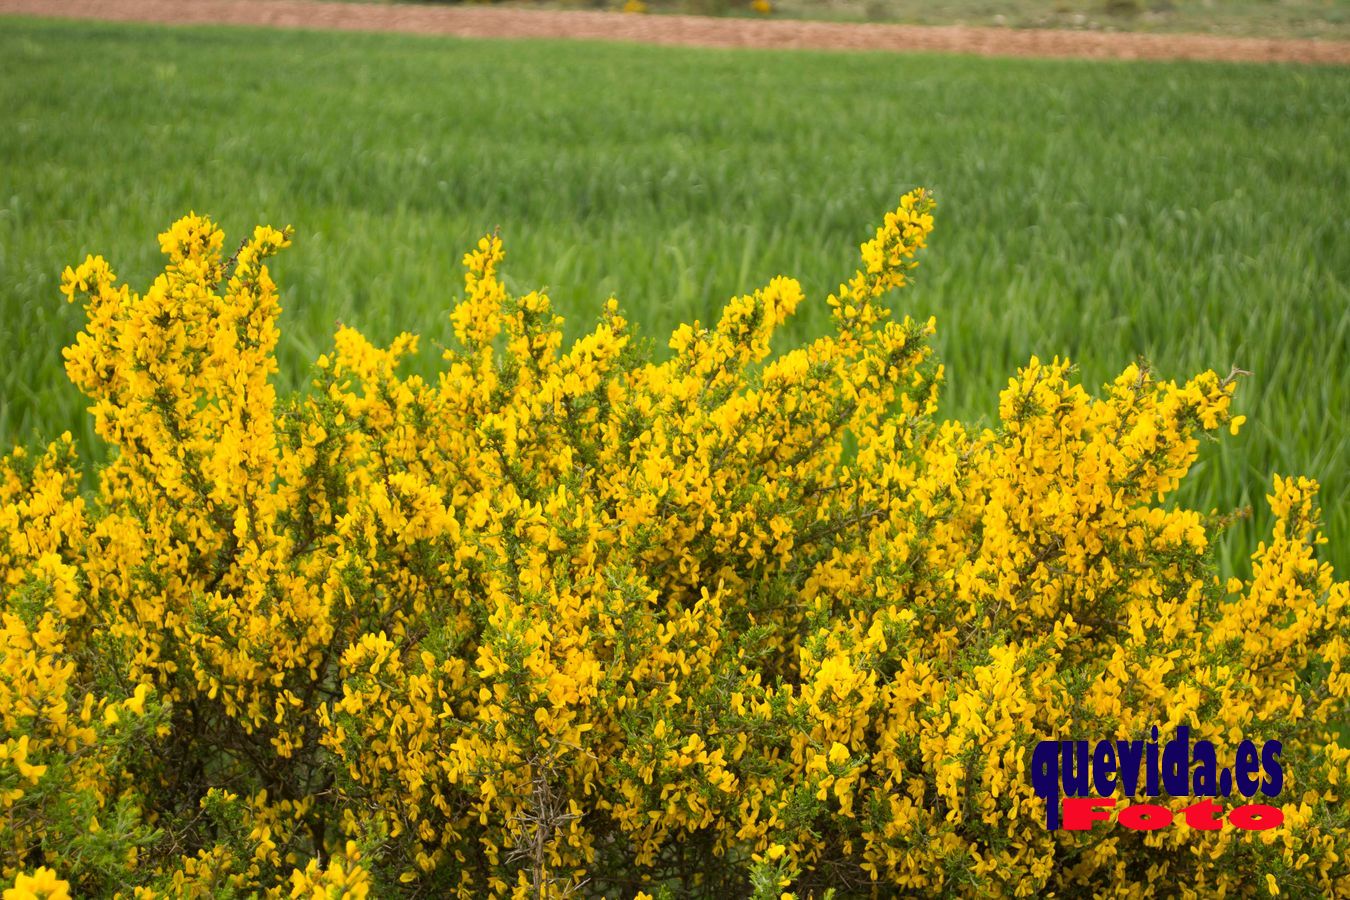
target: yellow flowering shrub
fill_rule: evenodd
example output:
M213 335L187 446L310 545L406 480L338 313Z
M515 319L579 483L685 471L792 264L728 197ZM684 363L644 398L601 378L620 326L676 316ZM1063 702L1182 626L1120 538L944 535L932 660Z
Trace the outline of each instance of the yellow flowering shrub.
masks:
M1209 372L1177 384L1134 365L1093 397L1066 362L1030 360L1001 393L998 426L978 431L936 417L941 372L927 342L934 323L890 318L883 296L905 282L932 227L932 199L911 193L862 247L862 267L830 296L832 333L794 351L771 353L772 336L805 298L786 277L726 304L716 325L683 325L657 363L611 299L592 330L568 347L546 294L513 295L499 278L503 244L489 236L465 257L465 293L450 317L455 340L434 380L401 372L419 340L408 333L381 348L344 326L313 372L313 390L281 399L273 388L280 298L264 260L290 242L290 232L261 227L228 259L220 229L191 214L159 238L169 264L144 294L120 284L99 256L65 272L62 290L88 313L65 364L114 454L85 493L69 437L0 463L0 881L9 897L121 893L126 896L665 896L1118 893L1350 894L1344 790L1350 755L1335 739L1347 712L1347 586L1320 562L1316 484L1297 478L1274 480L1275 529L1245 581L1221 579L1210 550L1223 518L1161 504L1199 456L1201 440L1242 424L1229 413L1236 380ZM1181 724L1227 748L1246 737L1283 740L1287 773L1275 830L1050 831L1026 773L1040 739L1137 737Z

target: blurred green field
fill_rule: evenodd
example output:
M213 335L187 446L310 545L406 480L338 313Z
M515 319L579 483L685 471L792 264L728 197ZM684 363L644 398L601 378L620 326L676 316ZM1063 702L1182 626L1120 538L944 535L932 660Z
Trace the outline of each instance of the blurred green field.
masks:
M81 310L65 305L57 290L61 268L91 252L107 255L123 278L142 288L161 264L154 235L189 208L216 216L234 241L256 222L296 225L297 242L274 266L284 294L282 381L302 385L339 319L383 340L406 328L426 335L427 357L449 333L446 315L460 288L459 256L482 233L501 225L515 287L547 286L577 332L612 291L657 344L681 320L713 317L722 300L785 272L822 300L798 313L791 340L817 335L827 322L822 296L853 268L858 244L905 189L923 183L940 196L939 227L914 287L894 297L897 309L938 319L937 347L949 370L945 414L988 422L1007 379L1031 354L1077 359L1090 386L1104 382L1141 354L1169 377L1238 365L1255 373L1240 389L1237 407L1251 419L1241 435L1207 447L1180 500L1208 510L1257 503L1256 521L1237 527L1222 551L1232 566L1270 523L1262 499L1271 472L1308 474L1322 480L1334 563L1350 565L1346 465L1350 442L1350 240L1350 69L697 50L573 43L474 42L401 36L145 27L0 18L0 443L75 431L87 452L100 453L80 398L65 379L59 351L81 327Z

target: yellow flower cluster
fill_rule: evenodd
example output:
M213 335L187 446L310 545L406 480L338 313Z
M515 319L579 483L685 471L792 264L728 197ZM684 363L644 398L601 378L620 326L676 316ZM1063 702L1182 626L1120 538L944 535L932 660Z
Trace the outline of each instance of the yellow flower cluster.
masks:
M456 340L434 379L401 373L419 340L405 334L383 349L345 326L315 368L312 390L284 400L273 391L279 296L264 260L289 243L291 233L262 227L228 260L219 228L191 214L159 238L169 264L143 295L121 286L99 256L65 272L63 290L89 317L65 362L113 453L86 494L68 435L39 454L17 450L0 463L0 882L9 897L121 893L125 896L758 896L843 894L1260 893L1269 876L1289 893L1350 894L1350 845L1342 795L1350 761L1335 732L1347 715L1347 586L1320 562L1315 484L1277 478L1271 502L1278 522L1245 581L1220 579L1210 549L1223 520L1162 502L1196 461L1201 438L1242 424L1229 413L1235 381L1209 373L1175 384L1133 365L1095 397L1078 385L1068 362L1030 360L1001 393L998 426L978 431L935 418L941 374L927 341L934 323L892 319L882 299L905 281L933 226L931 196L909 193L862 248L862 266L830 296L831 334L774 356L771 339L804 298L786 277L728 303L716 324L678 328L665 361L652 361L612 299L591 331L568 347L546 294L512 295L498 275L503 243L489 236L465 257L465 295L449 319ZM1044 738L1136 738L1183 723L1224 748L1247 738L1285 742L1284 825L1268 831L1050 832L1028 777L1032 749Z

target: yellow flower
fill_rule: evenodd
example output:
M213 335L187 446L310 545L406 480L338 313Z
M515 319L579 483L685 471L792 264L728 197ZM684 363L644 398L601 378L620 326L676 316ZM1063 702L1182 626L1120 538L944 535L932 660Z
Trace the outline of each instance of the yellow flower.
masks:
M37 900L42 897L51 900L69 900L69 884L59 878L53 870L45 867L40 867L31 874L22 873L18 874L13 887L4 891L2 900Z
M232 257L211 220L189 214L160 235L165 270L138 294L96 256L62 273L62 293L83 305L88 323L64 356L112 461L86 474L68 437L0 459L0 815L9 826L0 861L10 896L66 895L54 871L83 872L99 819L71 812L116 806L118 829L133 832L99 877L136 895L368 896L373 884L454 885L453 896L561 894L609 880L745 885L761 864L779 881L830 885L842 871L866 877L881 894L1078 894L1093 884L1143 896L1178 880L1232 893L1245 885L1233 862L1250 843L1221 831L1197 854L1158 855L1180 832L1117 844L1044 829L1045 805L1026 778L1030 753L1044 738L1129 739L1187 724L1230 762L1243 741L1280 736L1283 758L1304 761L1285 780L1283 827L1265 833L1292 885L1333 895L1350 837L1333 828L1350 761L1335 739L1350 690L1350 587L1324 563L1316 482L1278 476L1268 501L1275 523L1241 580L1215 564L1216 520L1169 499L1202 454L1201 439L1243 424L1231 411L1236 382L1209 372L1173 382L1133 364L1094 393L1067 360L1031 358L999 394L996 421L978 429L938 417L943 370L932 354L933 322L892 314L885 294L908 281L934 225L931 195L907 193L861 247L858 265L827 299L829 331L792 349L774 344L805 299L800 283L784 277L730 299L713 318L676 327L666 357L652 360L613 298L571 343L547 293L508 289L503 241L491 234L465 256L463 296L450 313L452 344L428 364L409 365L421 342L408 332L381 346L339 325L304 394L277 396L281 293L266 266L291 233L260 226ZM49 869L24 871L25 849L40 846Z

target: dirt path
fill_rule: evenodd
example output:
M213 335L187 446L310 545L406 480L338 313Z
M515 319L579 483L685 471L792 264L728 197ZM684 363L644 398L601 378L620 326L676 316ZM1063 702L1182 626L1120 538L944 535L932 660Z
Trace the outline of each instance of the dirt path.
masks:
M715 47L803 48L845 50L953 52L992 56L1068 57L1103 59L1181 59L1350 65L1350 42L1038 30L827 23L809 21L633 15L606 12L505 9L476 6L424 6L339 3L308 0L0 0L0 14L25 14L56 17L166 23L251 25L300 28L404 32L482 38L572 38Z

